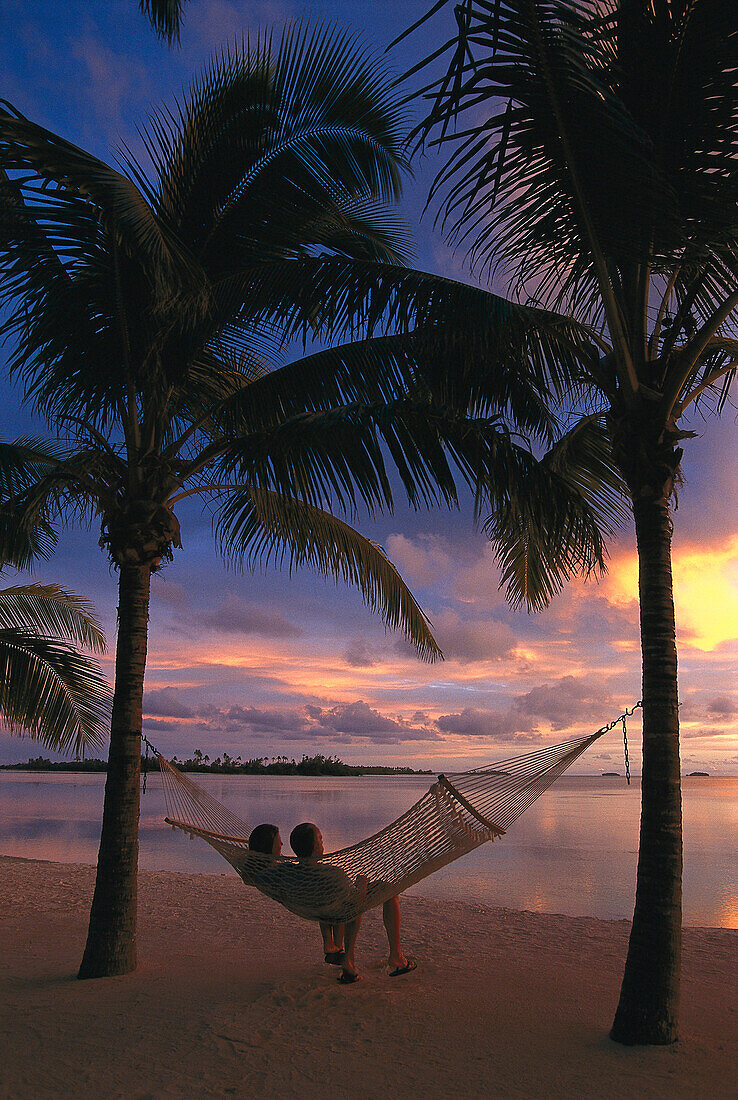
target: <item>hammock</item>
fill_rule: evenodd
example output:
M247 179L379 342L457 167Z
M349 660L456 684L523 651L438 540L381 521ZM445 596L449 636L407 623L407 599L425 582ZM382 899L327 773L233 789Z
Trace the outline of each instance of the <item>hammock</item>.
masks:
M505 832L595 740L621 722L626 733L625 719L634 708L594 733L466 772L439 776L429 790L403 815L380 832L354 845L308 863L291 857L276 857L247 850L250 827L155 750L162 776L167 810L166 823L208 843L227 860L247 885L253 886L302 918L342 924L398 894L435 871Z

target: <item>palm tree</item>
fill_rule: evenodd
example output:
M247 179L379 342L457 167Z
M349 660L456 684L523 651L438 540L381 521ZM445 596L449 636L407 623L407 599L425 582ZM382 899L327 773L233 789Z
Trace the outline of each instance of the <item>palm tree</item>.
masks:
M600 458L622 480L636 526L643 670L643 759L641 827L636 901L625 974L611 1037L623 1043L668 1043L676 1039L680 962L682 845L677 666L671 568L672 504L691 412L722 411L738 365L736 330L738 209L736 65L738 61L738 9L728 0L466 0L455 8L457 27L444 49L452 52L445 72L422 90L430 109L415 135L449 150L432 190L446 232L479 272L504 274L516 295L527 294L571 324L559 330L577 367L566 377L557 363L551 394L580 417L563 445L553 448L547 462L570 465L569 445L586 425L591 434L600 424ZM512 598L540 607L578 565L554 495L529 497L520 485L517 499L502 500L488 522ZM437 64L443 48L414 69Z
M0 589L0 724L12 734L19 736L27 735L51 749L62 751L72 749L78 756L90 748L102 746L109 715L110 693L97 661L78 651L75 645L81 645L98 652L105 651L105 637L88 602L56 585L26 584Z
M141 714L151 576L181 543L175 507L186 498L201 496L216 509L218 542L227 558L289 558L354 584L391 627L400 626L427 659L439 653L425 617L383 551L333 512L392 505L383 452L385 445L412 500L453 499L454 482L437 427L421 420L404 365L380 371L371 355L354 349L336 359L320 351L297 363L284 363L284 341L291 336L267 290L269 268L288 266L277 296L300 297L301 260L327 254L360 264L405 260L406 240L383 206L399 194L402 162L398 111L385 90L381 67L346 35L322 29L286 31L278 48L264 37L216 60L184 101L155 116L143 132L149 173L124 148L119 171L35 124L7 104L0 113L0 224L4 298L10 310L3 332L13 343L11 369L23 379L28 399L60 432L59 442L6 445L1 453L5 495L0 541L7 559L17 538L52 537L55 523L101 518L102 543L119 574L119 615L109 763L96 885L81 977L118 974L134 968ZM326 304L314 296L297 321L308 333L326 320Z

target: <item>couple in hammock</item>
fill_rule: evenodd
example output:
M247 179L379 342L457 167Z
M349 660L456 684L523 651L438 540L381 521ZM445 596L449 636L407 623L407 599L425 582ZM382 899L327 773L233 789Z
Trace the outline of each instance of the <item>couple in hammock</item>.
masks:
M309 821L295 827L290 834L290 844L302 868L309 869L312 875L319 876L326 895L326 912L330 911L331 893L339 905L348 893L360 893L364 899L371 887L369 879L361 874L353 885L343 870L318 862L324 853L323 837L318 827ZM355 964L355 943L362 919L360 915L344 924L326 920L319 921L326 963L342 966L338 981L342 984L352 984L360 979ZM388 939L390 976L396 977L416 969L416 961L407 959L400 947L401 924L399 900L396 895L383 904L383 920ZM249 836L249 850L278 857L283 849L278 827L265 823L256 827Z

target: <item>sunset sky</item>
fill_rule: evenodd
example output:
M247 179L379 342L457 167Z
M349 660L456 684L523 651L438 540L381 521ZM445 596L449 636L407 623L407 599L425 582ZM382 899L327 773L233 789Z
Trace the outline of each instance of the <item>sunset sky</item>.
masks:
M421 664L400 636L387 632L356 594L305 571L291 576L275 570L239 575L224 569L214 550L210 518L191 505L179 512L184 548L153 582L148 671L144 703L146 735L166 754L189 755L196 746L213 757L225 751L241 758L323 752L346 760L456 769L525 751L536 744L595 729L640 697L635 541L629 528L611 546L610 572L602 582L573 583L540 615L511 611L500 592L492 548L474 525L470 500L456 513L398 511L373 523L359 518L358 528L381 543L427 612L447 660L433 665ZM135 123L187 85L216 47L244 33L304 16L332 18L365 34L381 49L428 6L431 0L309 3L189 0L181 47L172 51L156 40L133 0L96 4L0 0L3 23L0 95L31 118L110 161L121 138L136 146ZM678 629L684 771L738 774L738 507L735 410L729 407L721 420L694 421L698 437L685 443L684 477L675 514L674 571ZM55 559L36 568L35 579L60 582L94 601L112 643L104 664L112 674L117 579L97 545L98 532L73 530L63 536ZM418 267L470 279L461 256L453 257L433 229L432 215L419 222L425 194L438 164L429 156L408 184L404 215L416 232ZM450 11L388 56L389 69L400 71L441 42L450 29ZM623 770L621 740L616 730L591 750L581 771ZM4 381L3 436L34 430L34 421ZM0 735L0 762L22 761L39 750L32 743ZM638 771L637 721L630 751Z

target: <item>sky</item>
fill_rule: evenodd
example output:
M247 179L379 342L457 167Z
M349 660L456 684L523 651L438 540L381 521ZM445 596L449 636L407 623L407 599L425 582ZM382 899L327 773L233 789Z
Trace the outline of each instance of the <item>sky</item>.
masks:
M291 575L275 569L239 574L225 568L214 549L210 517L191 505L179 511L183 548L152 582L149 652L144 701L144 732L162 753L184 758L197 748L211 756L262 757L334 754L351 763L377 763L449 770L479 765L598 728L640 698L636 557L631 528L610 544L609 572L601 581L574 581L539 615L509 609L501 592L492 548L474 521L470 500L455 511L413 512L403 506L373 521L360 516L357 527L384 547L430 619L446 660L431 665L420 662L401 635L386 630L355 593L304 570ZM356 31L380 51L430 5L429 0L316 2L189 0L180 49L170 50L155 38L133 0L91 5L87 0L0 0L0 96L49 129L109 160L121 139L137 145L135 124L186 87L216 49L247 32L301 18L333 20ZM674 575L679 653L683 770L738 775L738 506L735 411L728 408L721 420L694 421L697 438L685 444L684 479L674 516ZM34 579L61 583L94 601L110 642L103 663L112 681L117 593L116 576L97 544L98 532L74 529L63 534L54 559L35 568ZM422 208L438 163L428 155L407 185L401 211L416 234L417 267L471 280L462 255L451 254ZM450 30L450 10L386 56L389 70L399 73L445 40ZM4 373L4 352L0 347L1 431L7 438L39 427ZM590 749L578 771L624 771L620 733L616 729ZM40 751L32 742L0 734L0 762L19 762ZM639 722L632 719L631 760L639 771Z

